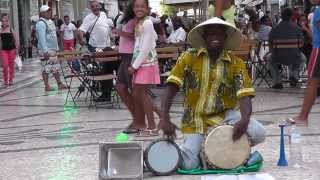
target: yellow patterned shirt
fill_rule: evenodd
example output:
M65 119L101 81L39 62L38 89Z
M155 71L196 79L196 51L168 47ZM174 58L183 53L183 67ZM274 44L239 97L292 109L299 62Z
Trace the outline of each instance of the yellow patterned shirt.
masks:
M196 133L205 134L209 126L219 125L223 120L227 110L235 108L239 99L245 96L255 96L255 91L253 87L244 62L239 58L227 51L223 51L215 64L210 64L209 56L206 49L202 48L203 49L191 49L181 55L167 80L167 83L173 83L185 89L185 101L184 106L185 108L182 120L182 133Z

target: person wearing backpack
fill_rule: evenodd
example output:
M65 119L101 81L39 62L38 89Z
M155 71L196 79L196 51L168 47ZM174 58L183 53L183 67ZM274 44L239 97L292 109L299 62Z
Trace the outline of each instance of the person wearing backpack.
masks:
M48 80L49 78L49 74L52 73L58 85L58 89L60 90L68 88L62 83L60 76L60 69L61 71L60 65L57 59L56 52L59 50L57 36L56 31L56 27L54 23L50 18L51 18L51 9L48 5L44 5L40 7L40 18L36 25L36 34L38 41L38 49L40 56L42 68L42 75L45 87L45 91L50 91L54 90L50 87Z

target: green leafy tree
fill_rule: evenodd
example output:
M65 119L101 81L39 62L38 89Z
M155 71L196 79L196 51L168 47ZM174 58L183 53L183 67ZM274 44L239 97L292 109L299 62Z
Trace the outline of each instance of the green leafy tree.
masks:
M161 3L160 6L160 10L162 14L167 14L165 15L171 16L175 15L177 11L176 12L176 8L173 6L168 5Z

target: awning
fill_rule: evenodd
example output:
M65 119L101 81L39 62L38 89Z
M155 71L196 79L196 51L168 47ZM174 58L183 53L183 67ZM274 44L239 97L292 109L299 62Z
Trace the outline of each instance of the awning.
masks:
M192 3L199 2L199 0L164 0L164 2L163 0L164 4L170 5L177 4Z
M163 0L163 3L167 5L185 5L189 4L190 6L190 4L202 2L202 0ZM215 0L209 0L210 2Z
M240 4L242 5L251 6L249 7L254 7L255 6L263 3L263 0L244 0L240 1Z

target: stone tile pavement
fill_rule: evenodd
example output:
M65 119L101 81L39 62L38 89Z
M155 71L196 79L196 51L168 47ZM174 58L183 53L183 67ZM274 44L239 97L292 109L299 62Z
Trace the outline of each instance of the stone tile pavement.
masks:
M95 108L89 108L88 104L84 102L84 94L79 98L79 107L65 106L64 102L66 95L66 91L56 91L48 93L44 93L42 84L39 80L34 82L0 97L0 180L87 180L98 180L99 152L98 142L113 141L114 136L129 124L132 118L122 104L121 108L110 108L106 106ZM265 161L262 172L271 174L276 180L320 180L320 174L318 169L320 165L319 122L320 99L317 100L310 117L310 126L302 129L303 136L302 151L304 161L302 169L296 169L289 167L279 169L276 165L279 155L279 130L277 123L284 118L295 115L298 111L303 98L303 90L287 89L277 91L263 88L258 88L257 96L254 100L254 116L266 125L268 136L265 142L254 148L261 152ZM182 180L200 180L202 176L186 176L176 175L168 177L153 177L146 172L145 179ZM171 115L175 123L179 123L182 114L181 95L173 106ZM152 89L158 97L162 95L164 89ZM290 160L289 147L288 141L286 141L287 159ZM151 139L141 139L132 137L133 140L142 140L148 143ZM32 74L35 69L31 70L26 74ZM35 61L33 69L38 65ZM1 89L0 94L7 90ZM181 134L177 140L181 139ZM160 102L159 98L155 101Z
M23 62L23 67L21 71L20 71L16 68L15 67L14 85L12 86L4 86L2 76L3 76L2 71L2 64L0 67L0 77L1 75L0 82L0 96L3 96L18 89L28 86L34 83L39 81L41 79L40 64L39 58L35 57L36 58L26 59Z

